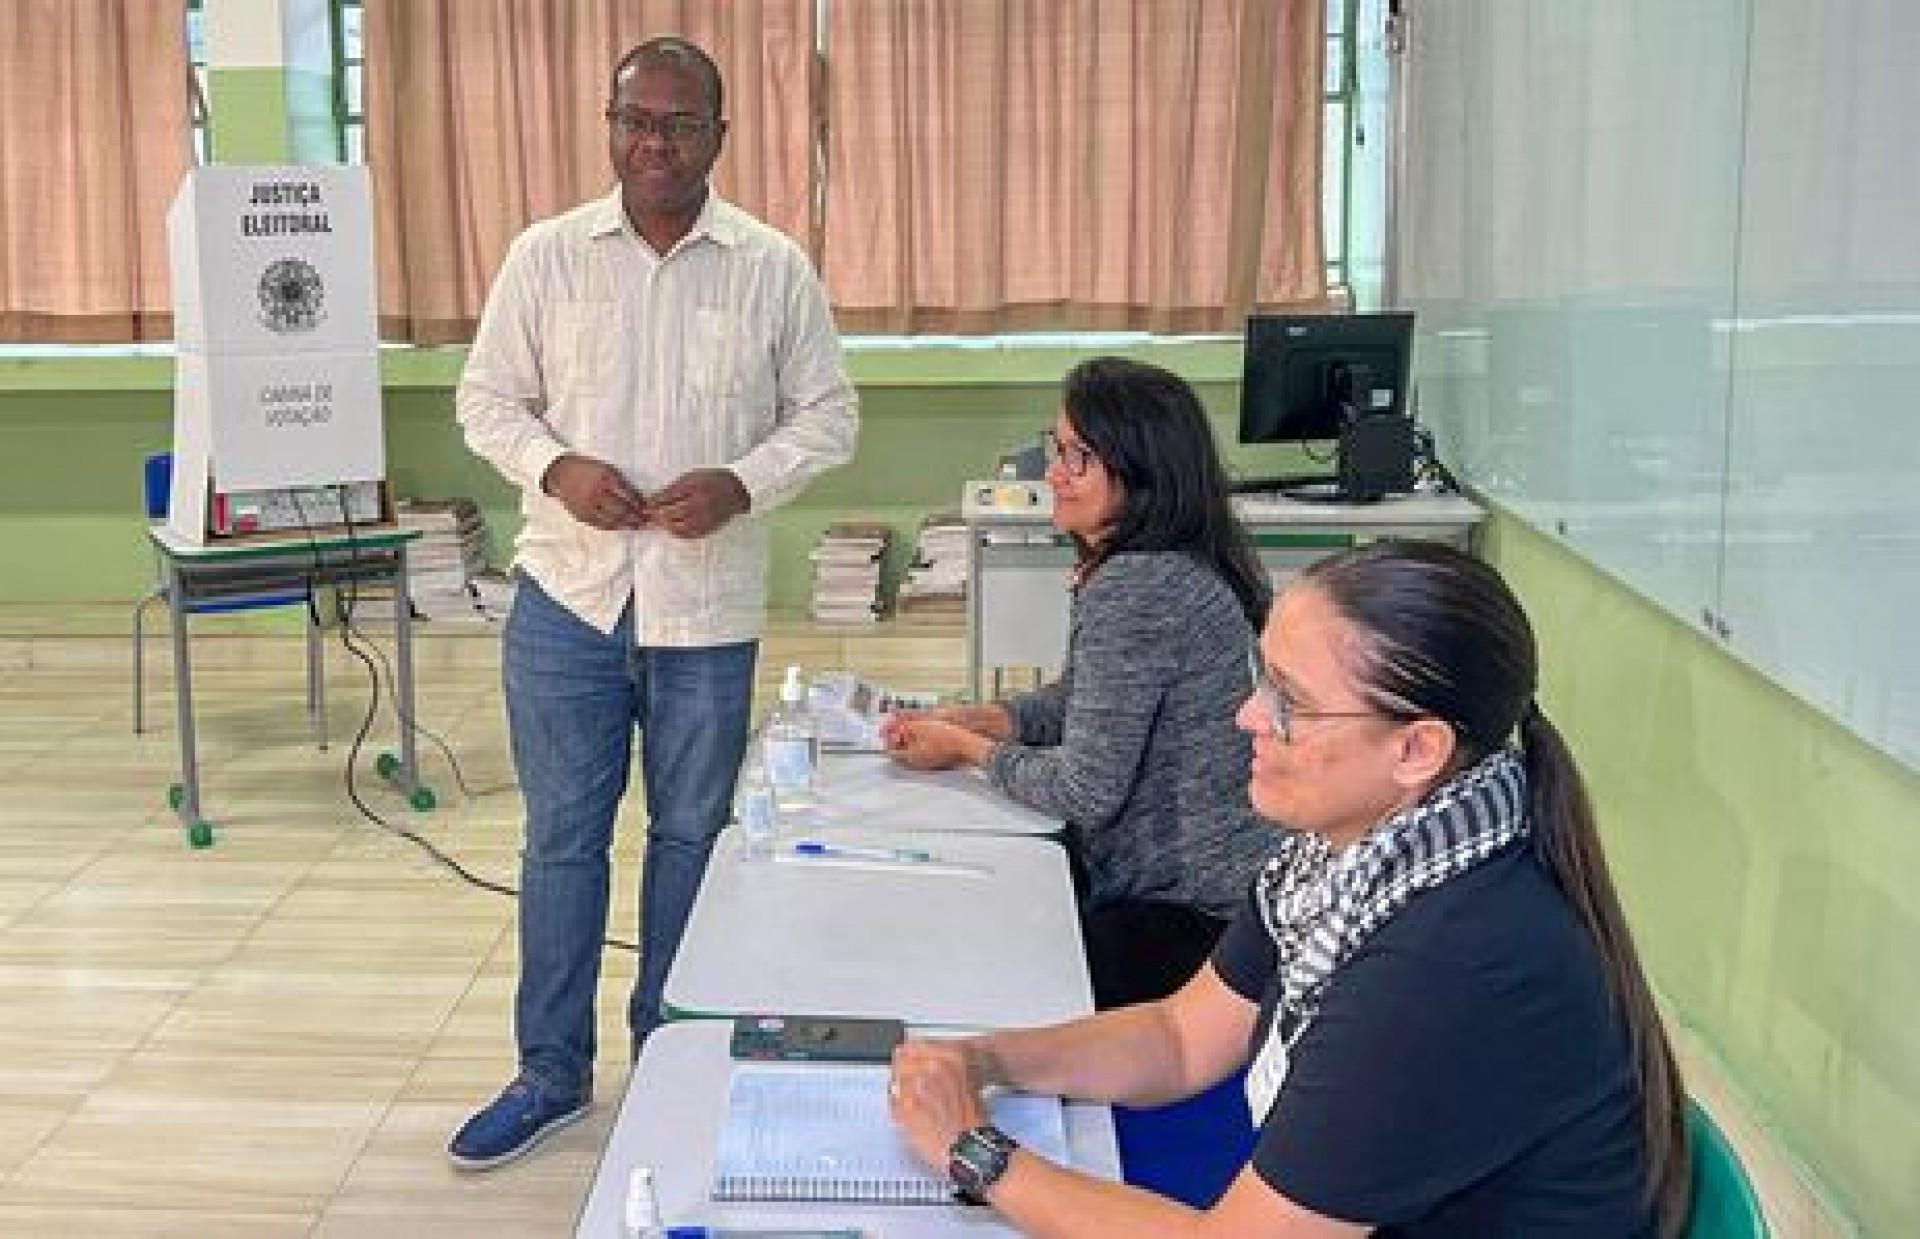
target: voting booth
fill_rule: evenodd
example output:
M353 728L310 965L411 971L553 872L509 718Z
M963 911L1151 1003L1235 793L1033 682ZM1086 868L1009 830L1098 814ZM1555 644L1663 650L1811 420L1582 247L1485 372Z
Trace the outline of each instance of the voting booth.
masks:
M385 475L369 179L362 167L206 166L189 171L168 212L168 235L177 346L173 478L168 526L177 536L195 544L232 537L296 536L392 522Z

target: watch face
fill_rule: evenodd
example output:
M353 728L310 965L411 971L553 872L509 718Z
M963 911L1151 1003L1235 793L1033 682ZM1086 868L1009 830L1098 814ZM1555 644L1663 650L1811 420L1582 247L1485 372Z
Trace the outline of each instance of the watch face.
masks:
M949 1176L967 1198L976 1203L984 1203L985 1194L1003 1175L1018 1144L1010 1137L992 1126L982 1126L965 1131L956 1140L949 1154Z

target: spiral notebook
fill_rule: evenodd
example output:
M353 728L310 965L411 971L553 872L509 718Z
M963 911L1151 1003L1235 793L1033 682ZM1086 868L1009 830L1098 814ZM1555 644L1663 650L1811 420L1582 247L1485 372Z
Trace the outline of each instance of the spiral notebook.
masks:
M894 1204L949 1204L954 1200L951 1183L927 1169L914 1155L889 1117L887 1091L890 1070L883 1066L799 1066L743 1064L733 1070L712 1195L716 1201L809 1201ZM998 1092L990 1097L991 1120L1029 1149L1058 1163L1068 1161L1064 1113L1058 1097Z

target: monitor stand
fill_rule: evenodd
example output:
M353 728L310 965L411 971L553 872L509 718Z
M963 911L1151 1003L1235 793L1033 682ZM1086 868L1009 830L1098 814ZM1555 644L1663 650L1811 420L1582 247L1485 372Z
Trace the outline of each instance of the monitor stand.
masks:
M1293 482L1276 488L1277 493L1283 498L1294 502L1332 504L1349 502L1348 498L1343 494L1338 480L1328 477Z
M1337 475L1300 473L1241 479L1230 484L1231 493L1250 497L1271 498L1294 502L1325 504L1344 503L1349 501L1343 492Z
M1318 494L1318 488L1332 488L1337 486L1337 477L1330 473L1300 473L1239 479L1231 482L1229 487L1230 493L1261 495L1277 494L1286 497L1293 497L1290 492L1305 488Z

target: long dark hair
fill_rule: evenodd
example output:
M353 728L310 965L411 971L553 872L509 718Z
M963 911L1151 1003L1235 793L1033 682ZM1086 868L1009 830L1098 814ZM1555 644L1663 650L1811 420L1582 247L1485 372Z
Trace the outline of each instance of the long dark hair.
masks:
M1080 362L1065 376L1061 395L1066 417L1083 442L1122 487L1122 507L1109 534L1096 548L1077 538L1085 576L1116 553L1145 551L1184 551L1217 573L1233 591L1253 628L1262 625L1272 592L1245 530L1230 509L1227 477L1207 418L1196 394L1182 378L1162 368L1124 358L1100 357Z
M1528 780L1533 847L1568 899L1594 943L1629 1041L1642 1102L1648 1199L1657 1211L1663 1236L1679 1234L1690 1214L1691 1172L1682 1081L1610 877L1585 785L1566 744L1536 704L1537 654L1532 629L1516 597L1492 568L1464 553L1438 543L1382 540L1318 561L1303 574L1361 634L1362 665L1353 669L1369 703L1391 718L1437 718L1450 724L1458 738L1457 770L1479 761L1519 731Z

